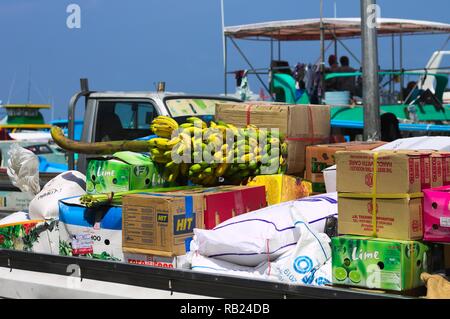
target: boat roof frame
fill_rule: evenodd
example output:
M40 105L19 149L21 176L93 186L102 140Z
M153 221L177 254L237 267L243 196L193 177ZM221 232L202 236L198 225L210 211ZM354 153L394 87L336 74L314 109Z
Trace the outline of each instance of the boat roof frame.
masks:
M227 77L236 72L228 70L228 41L230 41L249 67L251 74L255 74L260 83L264 88L267 93L271 96L269 88L259 74L267 74L269 70L256 69L242 50L237 43L236 40L270 41L270 61L274 60L273 44L274 40L278 42L278 60L281 60L281 42L290 41L303 41L320 40L316 38L312 39L304 39L306 40L296 39L288 40L281 37L265 37L260 39L252 37L239 37L233 36L232 29L249 28L266 24L273 24L272 27L273 34L276 35L276 22L280 25L296 22L306 22L310 21L315 23L314 30L320 29L320 24L323 25L323 33L322 41L329 40L334 41L334 47L335 55L337 55L337 47L338 43L360 64L362 63L356 56L342 41L346 39L358 38L362 35L359 30L359 36L349 36L339 37L336 33L337 28L330 28L328 22L345 22L345 21L353 23L354 28L360 27L360 18L319 18L315 19L308 19L290 20L266 22L246 25L222 27L223 39L224 73L224 94L228 95L228 82ZM390 33L388 32L378 35L381 37L392 36L392 64L394 67L395 61L395 47L394 38L397 34L400 40L399 49L399 69L403 72L403 36L408 35L417 35L450 34L450 24L439 23L429 21L386 18L377 18L377 22L381 25L395 22L401 29L390 29ZM413 32L406 29L402 29L402 23L406 25L408 23L427 25L432 31L424 31L424 30ZM324 58L325 52L321 52L319 62L321 66L324 66ZM401 74L401 85L404 85L404 78ZM450 35L448 35L446 44L450 39ZM328 51L329 45L324 51ZM320 48L325 48L322 44Z

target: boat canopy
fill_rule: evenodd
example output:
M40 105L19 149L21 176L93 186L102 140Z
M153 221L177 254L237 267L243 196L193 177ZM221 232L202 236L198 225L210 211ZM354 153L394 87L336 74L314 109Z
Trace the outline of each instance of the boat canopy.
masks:
M276 21L234 26L229 26L224 28L224 34L229 37L239 39L253 39L264 38L282 41L320 40L320 18L307 19ZM450 24L436 22L416 20L389 18L377 18L377 31L379 36L385 36L399 34L407 35L420 34L435 34L450 33ZM324 40L356 38L361 37L361 18L323 18L324 34Z
M8 104L6 105L2 105L0 106L1 108L10 109L50 109L51 107L51 105L47 104Z

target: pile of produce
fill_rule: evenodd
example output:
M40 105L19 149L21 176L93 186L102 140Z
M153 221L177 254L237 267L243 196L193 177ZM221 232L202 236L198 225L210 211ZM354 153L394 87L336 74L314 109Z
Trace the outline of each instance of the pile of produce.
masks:
M121 206L123 197L127 195L149 192L150 193L156 193L171 192L185 190L195 189L194 186L181 186L177 187L154 188L145 190L135 190L122 192L101 194L96 194L92 195L90 194L86 194L80 197L80 203L84 205L89 208L92 208L104 206Z
M249 177L264 174L274 174L284 172L286 167L287 145L277 130L260 129L253 125L249 125L245 128L238 128L232 125L220 121L216 123L212 121L208 124L198 117L188 117L185 123L179 125L174 119L164 116L159 116L151 123L151 130L158 136L148 141L117 141L93 143L82 143L68 140L59 128L53 127L51 131L53 139L61 147L69 151L88 154L106 155L121 151L149 152L154 162L160 164L163 169L163 177L170 182L179 181L183 184L189 180L197 185L212 186L222 181L239 184Z

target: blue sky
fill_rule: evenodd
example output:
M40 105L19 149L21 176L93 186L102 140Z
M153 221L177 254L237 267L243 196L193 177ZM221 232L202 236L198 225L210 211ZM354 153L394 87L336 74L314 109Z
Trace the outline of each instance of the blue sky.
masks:
M13 87L10 103L19 103L27 101L28 73L31 68L31 100L36 103L44 103L54 100L54 119L67 117L67 105L71 96L79 88L79 77L88 77L93 90L153 90L157 81L166 81L168 90L196 93L223 93L223 65L220 8L220 0L70 0L2 0L0 4L0 37L2 44L0 67L0 98L5 104ZM295 0L225 0L225 26L275 20L319 17L319 1ZM390 17L429 20L450 23L449 13L450 5L449 0L378 0L382 17ZM441 47L447 36L407 37L404 41L405 49L404 62L406 68L423 67L433 52ZM319 54L319 42L282 44L282 57L291 63L315 61ZM337 17L360 16L359 0L324 0L324 15L330 17L334 15L334 2L337 2ZM267 67L269 62L269 45L241 42L243 49L257 67ZM66 25L66 8L71 2L81 6L81 29L68 29ZM390 38L379 40L380 62L383 68L391 67ZM239 69L247 67L235 50L230 47L230 69ZM350 40L345 43L359 55L360 40ZM258 92L260 87L254 80L252 91ZM49 121L52 114L46 110L46 117ZM228 83L234 83L231 76Z

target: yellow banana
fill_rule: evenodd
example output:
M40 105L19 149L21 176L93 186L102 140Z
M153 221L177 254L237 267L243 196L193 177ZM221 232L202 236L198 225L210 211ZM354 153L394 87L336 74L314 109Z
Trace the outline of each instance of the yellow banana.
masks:
M150 154L153 156L163 156L163 154L156 146L155 148L151 148L150 150Z
M223 157L223 152L221 151L217 151L216 153L215 151L213 158L215 162L221 162L221 161Z
M203 174L209 175L213 174L213 171L211 167L207 167L209 168L205 168L203 172Z
M202 129L205 128L207 128L207 126L206 122L205 122L201 119L197 117L190 117L185 120L189 123L191 123L195 125L195 123L201 123Z
M190 167L190 171L194 172L192 173L197 173L201 171L202 169L201 165L197 163L198 164L195 164Z
M177 129L179 125L178 124L174 119L168 116L166 116L160 115L153 120L155 121L159 121L163 123L167 123L175 129Z
M186 129L187 128L195 126L191 123L184 123L180 125L180 128Z
M216 177L220 177L224 175L229 167L230 164L226 163L223 163L219 164L214 173L214 174Z
M167 143L170 141L166 138L158 137L160 138L154 138L150 140L149 139L149 143L150 147L155 147L162 148L162 149L166 148L168 149Z
M167 144L168 147L172 147L172 148L178 144L178 143L182 141L180 137L176 136L178 137L175 137L168 141Z

